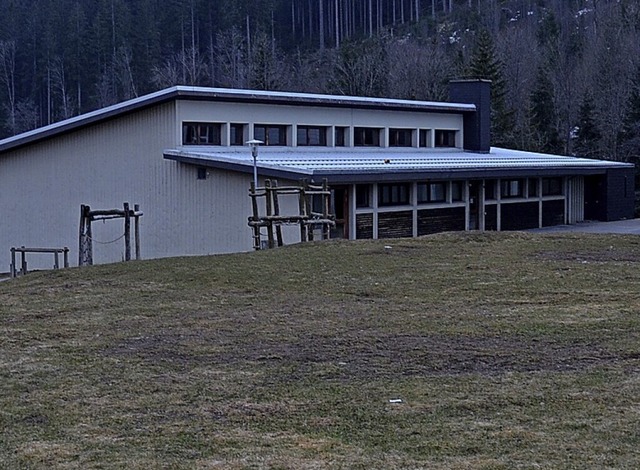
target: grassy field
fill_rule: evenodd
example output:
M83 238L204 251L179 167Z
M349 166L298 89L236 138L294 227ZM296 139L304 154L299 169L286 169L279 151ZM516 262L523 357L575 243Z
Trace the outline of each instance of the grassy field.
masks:
M0 469L79 469L102 468L153 469L308 469L331 468L368 469L571 469L640 469L640 237L471 233L439 235L415 240L314 243L248 254L136 262L41 273L0 283Z

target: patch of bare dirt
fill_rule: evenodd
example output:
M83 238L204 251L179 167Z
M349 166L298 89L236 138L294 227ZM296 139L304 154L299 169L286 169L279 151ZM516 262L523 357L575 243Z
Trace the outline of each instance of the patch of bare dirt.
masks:
M252 363L268 368L286 365L289 371L286 380L301 378L322 369L327 377L345 380L404 376L474 374L494 375L512 372L552 371L582 371L596 366L611 365L634 360L633 358L615 354L595 344L586 343L572 344L560 344L544 340L535 341L520 338L423 336L419 335L369 336L306 336L284 341L270 340L244 341L240 338L223 338L219 335L203 332L192 336L168 335L133 338L103 352L110 356L123 356L183 368L196 367L205 364L227 367L242 367Z

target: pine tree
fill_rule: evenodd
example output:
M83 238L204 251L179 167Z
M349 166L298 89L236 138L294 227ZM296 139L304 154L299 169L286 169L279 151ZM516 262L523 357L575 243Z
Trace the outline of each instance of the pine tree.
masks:
M591 94L585 94L580 107L579 114L579 120L578 127L575 139L574 150L575 155L581 157L598 157L601 134L596 124L595 113L595 106Z
M559 134L557 127L557 114L554 100L553 87L546 71L543 67L539 67L535 87L531 96L531 123L537 135L537 144L534 150L549 153L557 153L561 151L561 144Z
M492 145L502 147L512 147L514 142L513 131L513 111L508 108L506 101L506 86L503 76L504 65L496 53L492 37L484 30L479 33L467 70L468 78L486 79L491 80L491 139Z
M628 109L625 118L620 138L621 142L621 153L625 161L634 162L637 167L640 163L640 66L635 77L633 89L629 99Z

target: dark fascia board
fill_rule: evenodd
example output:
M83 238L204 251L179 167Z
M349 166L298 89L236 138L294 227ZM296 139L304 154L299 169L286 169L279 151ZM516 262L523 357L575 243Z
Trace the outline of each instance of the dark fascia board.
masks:
M358 183L389 182L408 182L429 180L478 179L511 178L603 175L611 168L603 167L586 168L582 167L534 168L507 168L448 170L419 171L413 170L324 170L300 170L284 167L278 168L259 165L258 169L260 176L295 180L305 178L320 180L325 178L331 183L353 184ZM186 164L202 167L219 169L250 174L254 171L252 164L246 164L217 161L181 155L164 154L164 158Z
M327 178L330 183L362 183L385 182L408 182L430 180L488 179L503 178L551 177L568 176L600 175L607 173L607 168L566 168L530 169L476 169L420 171L409 170L395 171L346 172L314 171L313 176L319 178Z
M251 90L176 86L87 113L56 123L20 134L0 141L0 155L4 152L72 132L88 126L114 119L147 108L175 100L194 100L220 102L236 102L281 105L348 108L439 113L460 113L475 112L475 105L462 103L431 102L378 98L370 98L286 92L271 92Z

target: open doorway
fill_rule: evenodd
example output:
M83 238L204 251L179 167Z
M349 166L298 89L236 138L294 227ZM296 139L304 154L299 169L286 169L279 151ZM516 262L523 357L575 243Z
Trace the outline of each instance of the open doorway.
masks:
M335 215L335 226L331 232L331 238L340 238L349 239L349 186L333 186L331 190L332 195L331 199L332 205L332 211Z
M469 211L468 230L480 230L481 226L480 222L481 218L481 213L482 181L480 180L469 181Z

